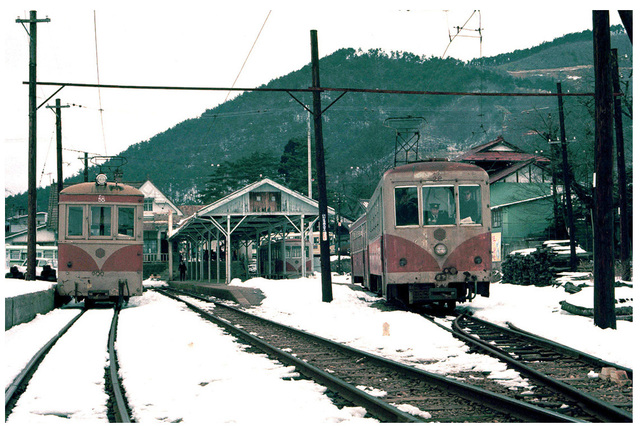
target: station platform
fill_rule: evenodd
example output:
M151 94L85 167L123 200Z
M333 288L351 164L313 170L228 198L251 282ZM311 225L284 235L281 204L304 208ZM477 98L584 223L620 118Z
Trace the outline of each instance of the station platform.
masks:
M265 297L260 289L242 287L234 286L223 283L214 283L187 281L167 281L170 287L195 293L200 293L235 302L243 306L247 307L260 305L262 301Z

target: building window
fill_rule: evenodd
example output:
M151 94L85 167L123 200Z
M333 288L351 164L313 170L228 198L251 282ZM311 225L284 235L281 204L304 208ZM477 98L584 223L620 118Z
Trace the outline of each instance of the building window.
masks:
M143 246L143 254L156 254L158 251L157 235L156 231L144 231Z
M154 199L152 198L145 198L144 201L144 211L153 211L153 205Z
M495 209L497 210L492 210L491 214L492 216L492 228L497 228L502 226L502 209Z

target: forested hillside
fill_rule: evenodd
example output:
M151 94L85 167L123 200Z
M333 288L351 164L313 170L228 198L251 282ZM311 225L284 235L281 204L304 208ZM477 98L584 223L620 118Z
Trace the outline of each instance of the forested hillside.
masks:
M557 99L553 97L491 97L440 95L408 95L361 93L347 93L324 113L323 128L329 191L347 195L351 198L368 198L381 172L392 165L396 138L394 129L385 126L385 119L409 116L425 118L420 131L420 152L422 156L449 156L502 135L507 141L532 151L549 150L547 139L558 137ZM241 167L243 160L252 158L250 172L262 174L254 161L264 158L265 173L284 183L297 174L290 174L287 169L301 169L288 160L287 168L280 162L286 145L292 141L306 145L308 114L297 101L284 92L250 92L206 111L198 118L186 120L148 140L133 145L119 155L127 158L124 181L150 180L178 204L207 203L213 194L206 192L211 175L220 180L219 168ZM593 88L593 56L591 31L566 36L534 48L465 63L453 59L425 58L404 52L362 51L343 49L319 60L322 87L361 88L456 92L518 92L535 93L554 92L559 78L566 93ZM587 171L592 160L593 135L592 103L589 98L566 97L567 134L574 143L571 147L572 155L591 160L575 162ZM626 34L614 28L611 44L618 49L624 89L629 95L625 102L628 112L631 105L631 45ZM264 85L269 88L306 88L312 85L309 65ZM324 92L322 98L323 108L340 96L341 92ZM311 94L295 93L302 103L311 104ZM627 138L631 142L631 126L626 126ZM4 202L19 206L19 199Z

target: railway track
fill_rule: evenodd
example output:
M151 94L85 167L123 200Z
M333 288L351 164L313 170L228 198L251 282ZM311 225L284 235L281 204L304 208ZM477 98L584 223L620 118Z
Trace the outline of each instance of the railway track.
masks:
M516 398L540 405L586 421L597 422L632 422L632 369L622 367L534 335L517 330L505 328L462 313L453 321L451 330L431 317L427 318L471 345L473 351L485 353L503 361L510 367L518 371L535 386L526 393L516 393ZM604 366L627 372L630 380L619 385L592 375L601 371Z
M75 325L80 321L81 317L87 314L88 310L83 309L79 314L70 321L36 353L22 370L5 390L5 421L8 419L21 396L26 390L32 377L38 370L45 357L50 353L58 341ZM115 310L113 316L108 338L109 366L105 373L105 382L107 393L109 397L107 414L111 422L131 422L130 414L124 397L123 390L117 375L117 360L114 347L119 310ZM70 373L68 377L78 377L83 375ZM70 359L73 359L74 354L70 349Z
M417 369L258 317L208 298L169 289L155 289L160 293L183 302L191 309L271 356L289 365L294 365L300 373L318 382L348 401L366 408L370 414L383 421L394 422L520 422L524 421L551 422L575 422L580 420L547 410L463 383ZM213 309L204 310L177 295L188 296L216 305Z

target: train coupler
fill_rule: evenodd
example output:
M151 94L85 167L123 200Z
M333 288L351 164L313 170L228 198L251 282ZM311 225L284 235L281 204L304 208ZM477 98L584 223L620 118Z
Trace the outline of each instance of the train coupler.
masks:
M467 292L467 297L465 298L469 301L472 301L477 295L477 277L476 275L472 275L468 272L464 272Z

